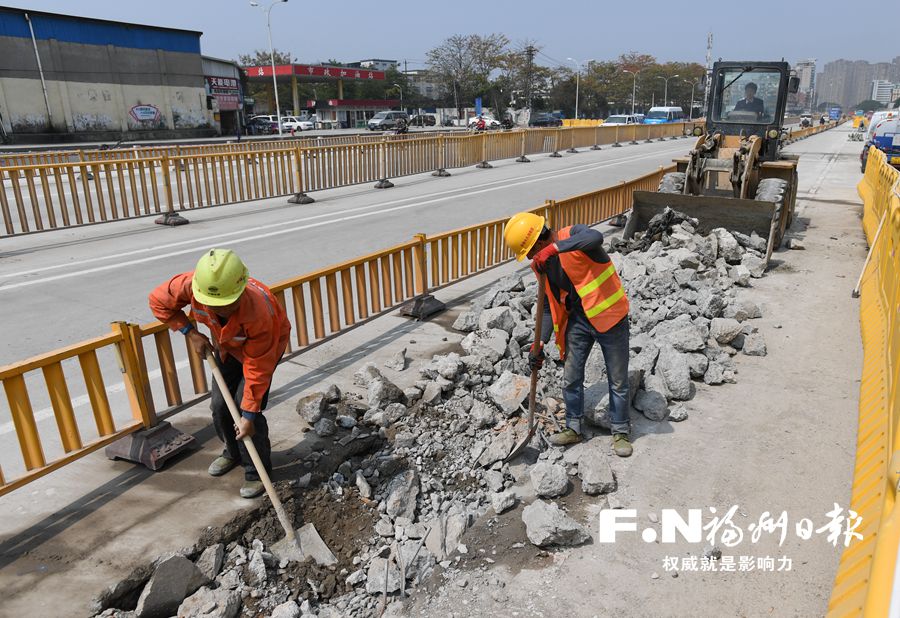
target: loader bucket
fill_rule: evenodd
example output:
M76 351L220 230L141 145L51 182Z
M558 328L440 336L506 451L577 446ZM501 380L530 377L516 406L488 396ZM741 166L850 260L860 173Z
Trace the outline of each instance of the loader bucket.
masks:
M699 232L705 234L718 227L748 235L755 231L760 237L767 238L767 249L765 258L767 263L772 252L778 245L783 234L781 217L776 217L777 204L771 202L716 196L700 196L640 191L634 191L633 196L633 205L623 235L625 240L631 239L635 233L646 230L650 219L668 207L683 213L699 221Z

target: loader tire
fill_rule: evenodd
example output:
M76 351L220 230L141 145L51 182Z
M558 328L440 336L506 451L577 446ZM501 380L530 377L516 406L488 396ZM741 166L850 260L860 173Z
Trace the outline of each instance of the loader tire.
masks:
M786 201L790 199L790 186L787 181L779 178L767 178L760 181L758 185L756 195L754 199L760 201L774 202L776 206L775 220L779 222L773 241L773 249L779 248L782 242L786 225L783 228L780 224L783 214L782 214Z
M671 172L664 175L659 184L658 191L660 193L683 194L685 185L686 177L685 173L681 172Z

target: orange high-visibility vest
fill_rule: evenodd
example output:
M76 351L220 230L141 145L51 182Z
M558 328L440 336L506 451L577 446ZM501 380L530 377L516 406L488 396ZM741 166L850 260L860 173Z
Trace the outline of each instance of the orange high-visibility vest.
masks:
M600 332L606 332L628 315L629 303L623 287L612 262L598 263L581 251L571 251L558 254L563 271L568 276L580 298L583 310L590 323ZM568 314L565 303L567 291L561 288L559 301L553 293L547 278L546 291L553 321L556 343L560 351L561 358L565 358L565 339ZM557 231L557 240L564 240L570 237L570 226Z

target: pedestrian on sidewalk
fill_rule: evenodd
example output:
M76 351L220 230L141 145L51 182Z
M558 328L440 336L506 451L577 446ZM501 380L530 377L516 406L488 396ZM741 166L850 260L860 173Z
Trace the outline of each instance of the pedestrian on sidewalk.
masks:
M213 248L201 257L194 271L180 274L154 289L149 298L150 309L157 318L186 336L193 350L204 358L209 349L215 352L228 388L241 411L240 423L235 426L225 400L216 383L212 386L211 405L213 423L218 436L226 445L222 453L207 469L211 476L221 476L240 463L244 467L245 481L239 492L243 498L253 498L263 494L264 486L241 438L251 437L266 470L271 472L271 447L266 420L262 413L267 404L273 373L286 348L291 327L284 310L267 286L249 276L248 269L234 251ZM194 322L207 326L212 338L200 333ZM190 306L191 318L183 312L185 306Z
M566 429L550 437L550 442L556 445L576 444L582 440L585 365L594 343L600 344L606 366L609 383L609 408L614 451L621 457L631 456L628 371L629 353L629 303L615 268L603 247L603 233L579 223L553 232L547 225L544 217L522 211L511 218L504 228L504 240L520 262L527 256L536 275L546 274L546 288L542 340L534 342L528 355L532 371L540 371L545 357L543 348L554 332L561 357L564 361L563 396L566 409Z

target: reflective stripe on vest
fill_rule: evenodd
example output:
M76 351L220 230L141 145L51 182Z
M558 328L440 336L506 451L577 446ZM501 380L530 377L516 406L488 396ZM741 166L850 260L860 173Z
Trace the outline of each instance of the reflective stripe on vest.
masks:
M620 287L617 291L596 306L589 308L584 308L586 317L592 318L607 310L624 297L624 289Z
M597 278L576 290L580 298L584 298L588 294L596 290L608 279L615 273L615 266L610 262L610 266L601 273Z

